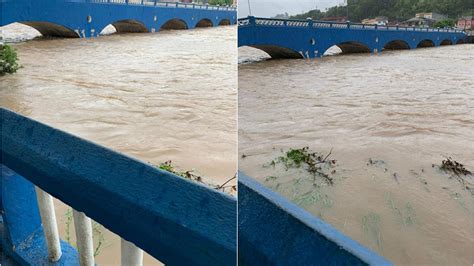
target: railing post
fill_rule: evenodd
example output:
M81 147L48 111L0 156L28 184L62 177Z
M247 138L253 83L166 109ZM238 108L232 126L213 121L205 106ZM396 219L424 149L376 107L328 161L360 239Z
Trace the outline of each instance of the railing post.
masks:
M247 17L249 18L249 24L254 25L256 25L256 21L255 17L251 16Z
M92 228L91 219L87 217L84 213L77 211L73 209L73 215L75 227L76 238L77 246L79 254L80 264L82 266L94 266L94 260L92 236Z
M39 187L35 187L37 200L39 208L42 223L46 240L47 240L48 256L50 261L54 262L59 260L62 254L60 244L59 234L58 231L52 196L43 191Z
M143 251L134 245L134 244L123 239L121 239L121 265L124 266L142 266L143 262Z

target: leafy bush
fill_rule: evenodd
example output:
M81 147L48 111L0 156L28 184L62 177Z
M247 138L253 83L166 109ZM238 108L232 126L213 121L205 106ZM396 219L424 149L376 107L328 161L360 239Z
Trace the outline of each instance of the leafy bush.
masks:
M437 28L454 27L455 25L455 21L450 19L444 19L446 20L442 20L437 22L432 26L436 28Z
M221 5L219 6L231 5L232 3L232 1L230 0L210 0L207 2L211 5Z
M4 45L0 44L0 75L7 73L15 73L20 67L20 66L17 62L18 60L16 51L10 46L5 44Z

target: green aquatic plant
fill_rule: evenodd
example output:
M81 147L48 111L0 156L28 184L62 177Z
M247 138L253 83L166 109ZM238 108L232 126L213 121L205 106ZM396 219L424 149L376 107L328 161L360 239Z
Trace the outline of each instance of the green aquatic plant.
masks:
M293 200L296 204L304 208L311 206L318 205L316 204L321 204L321 207L326 208L331 208L333 205L333 201L328 195L321 192L320 187L314 186L313 186L311 191L301 194L296 194Z
M72 208L68 208L65 213L64 218L65 216L65 234L66 240L69 244L73 245L71 242L71 235L70 230L72 223Z
M2 75L8 73L15 73L21 66L17 63L18 59L16 51L9 45L5 44L0 44L0 75Z
M102 250L106 245L105 245L107 242L104 234L104 230L103 226L96 222L92 220L92 224L93 242L95 246L94 253L94 257L98 256ZM65 221L65 234L66 242L70 244L71 246L76 247L75 243L72 243L71 236L71 232L73 217L73 213L72 208L68 208L65 213L64 215Z
M405 216L404 214L405 220L404 219L405 225L411 225L415 223L415 211L410 202L407 202L405 206Z
M266 182L273 181L277 179L277 177L275 176L267 176L265 179Z
M327 170L324 166L332 167L336 164L336 160L330 160L328 159L332 152L332 150L326 155L324 156L316 152L311 151L308 147L304 147L298 149L290 148L284 155L277 158L271 161L268 165L274 167L278 164L282 164L287 171L291 168L299 168L304 167L307 172L311 174L314 182L316 181L316 177L323 177L329 185L333 185L334 179L326 172ZM334 170L330 172L333 174L336 172Z
M93 222L93 237L95 246L94 253L94 257L98 256L100 253L102 249L102 247L105 247L106 241L104 234L104 230L103 226L98 223L94 221Z
M382 249L382 242L380 230L380 224L381 220L379 215L375 213L371 212L370 212L362 218L362 226L363 230L366 234L376 245L379 249Z
M294 198L294 202L298 205L304 208L305 207L306 207L317 204L321 201L322 198L321 193L318 189L315 189L311 191L303 194L302 195L298 195L296 196L298 197Z
M392 197L391 193L388 193L386 199L387 197L387 203L389 207L392 211L395 217L399 223L406 226L409 225L415 224L415 210L409 201L406 203L404 208L398 208Z

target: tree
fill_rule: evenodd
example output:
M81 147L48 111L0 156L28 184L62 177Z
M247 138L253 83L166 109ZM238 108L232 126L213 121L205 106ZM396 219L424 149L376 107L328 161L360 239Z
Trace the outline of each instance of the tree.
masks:
M309 17L317 20L318 19L326 17L337 17L349 15L349 20L355 22L360 21L366 18L373 18L379 16L385 16L392 20L397 20L402 21L414 17L416 13L427 12L433 12L446 15L450 18L455 19L463 15L472 15L473 5L473 0L348 0L348 6L335 6L328 9L324 12L317 10L312 10L306 13L294 16L293 18L303 19Z
M437 22L432 26L436 28L437 28L454 27L455 25L455 24L454 20L448 19L444 20L442 20Z
M209 5L218 5L223 6L230 5L232 4L232 0L209 0Z
M6 73L15 73L20 67L21 66L17 63L17 59L18 60L16 51L10 46L6 44L1 44L0 42L0 75L2 75Z

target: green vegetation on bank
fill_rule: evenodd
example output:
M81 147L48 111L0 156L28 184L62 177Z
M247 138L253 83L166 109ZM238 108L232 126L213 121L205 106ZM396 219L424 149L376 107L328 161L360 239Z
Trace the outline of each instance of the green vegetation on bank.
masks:
M438 28L453 27L457 24L456 23L454 20L450 19L445 19L447 20L442 20L437 22L432 26L436 28Z
M2 75L8 73L15 73L20 67L20 66L17 62L18 60L16 51L10 46L6 44L0 44L0 75Z
M317 10L312 10L308 12L294 16L291 18L304 19L310 17L316 20L328 17L343 17L349 14L349 20L355 22L360 21L366 18L373 18L379 16L385 16L392 20L397 20L402 21L414 17L416 13L427 12L433 12L446 15L450 18L455 19L461 16L473 15L474 9L472 0L391 0L348 0L349 10L344 6L337 6L329 8L325 11Z
M221 6L232 5L232 0L209 0L209 5L219 5Z

